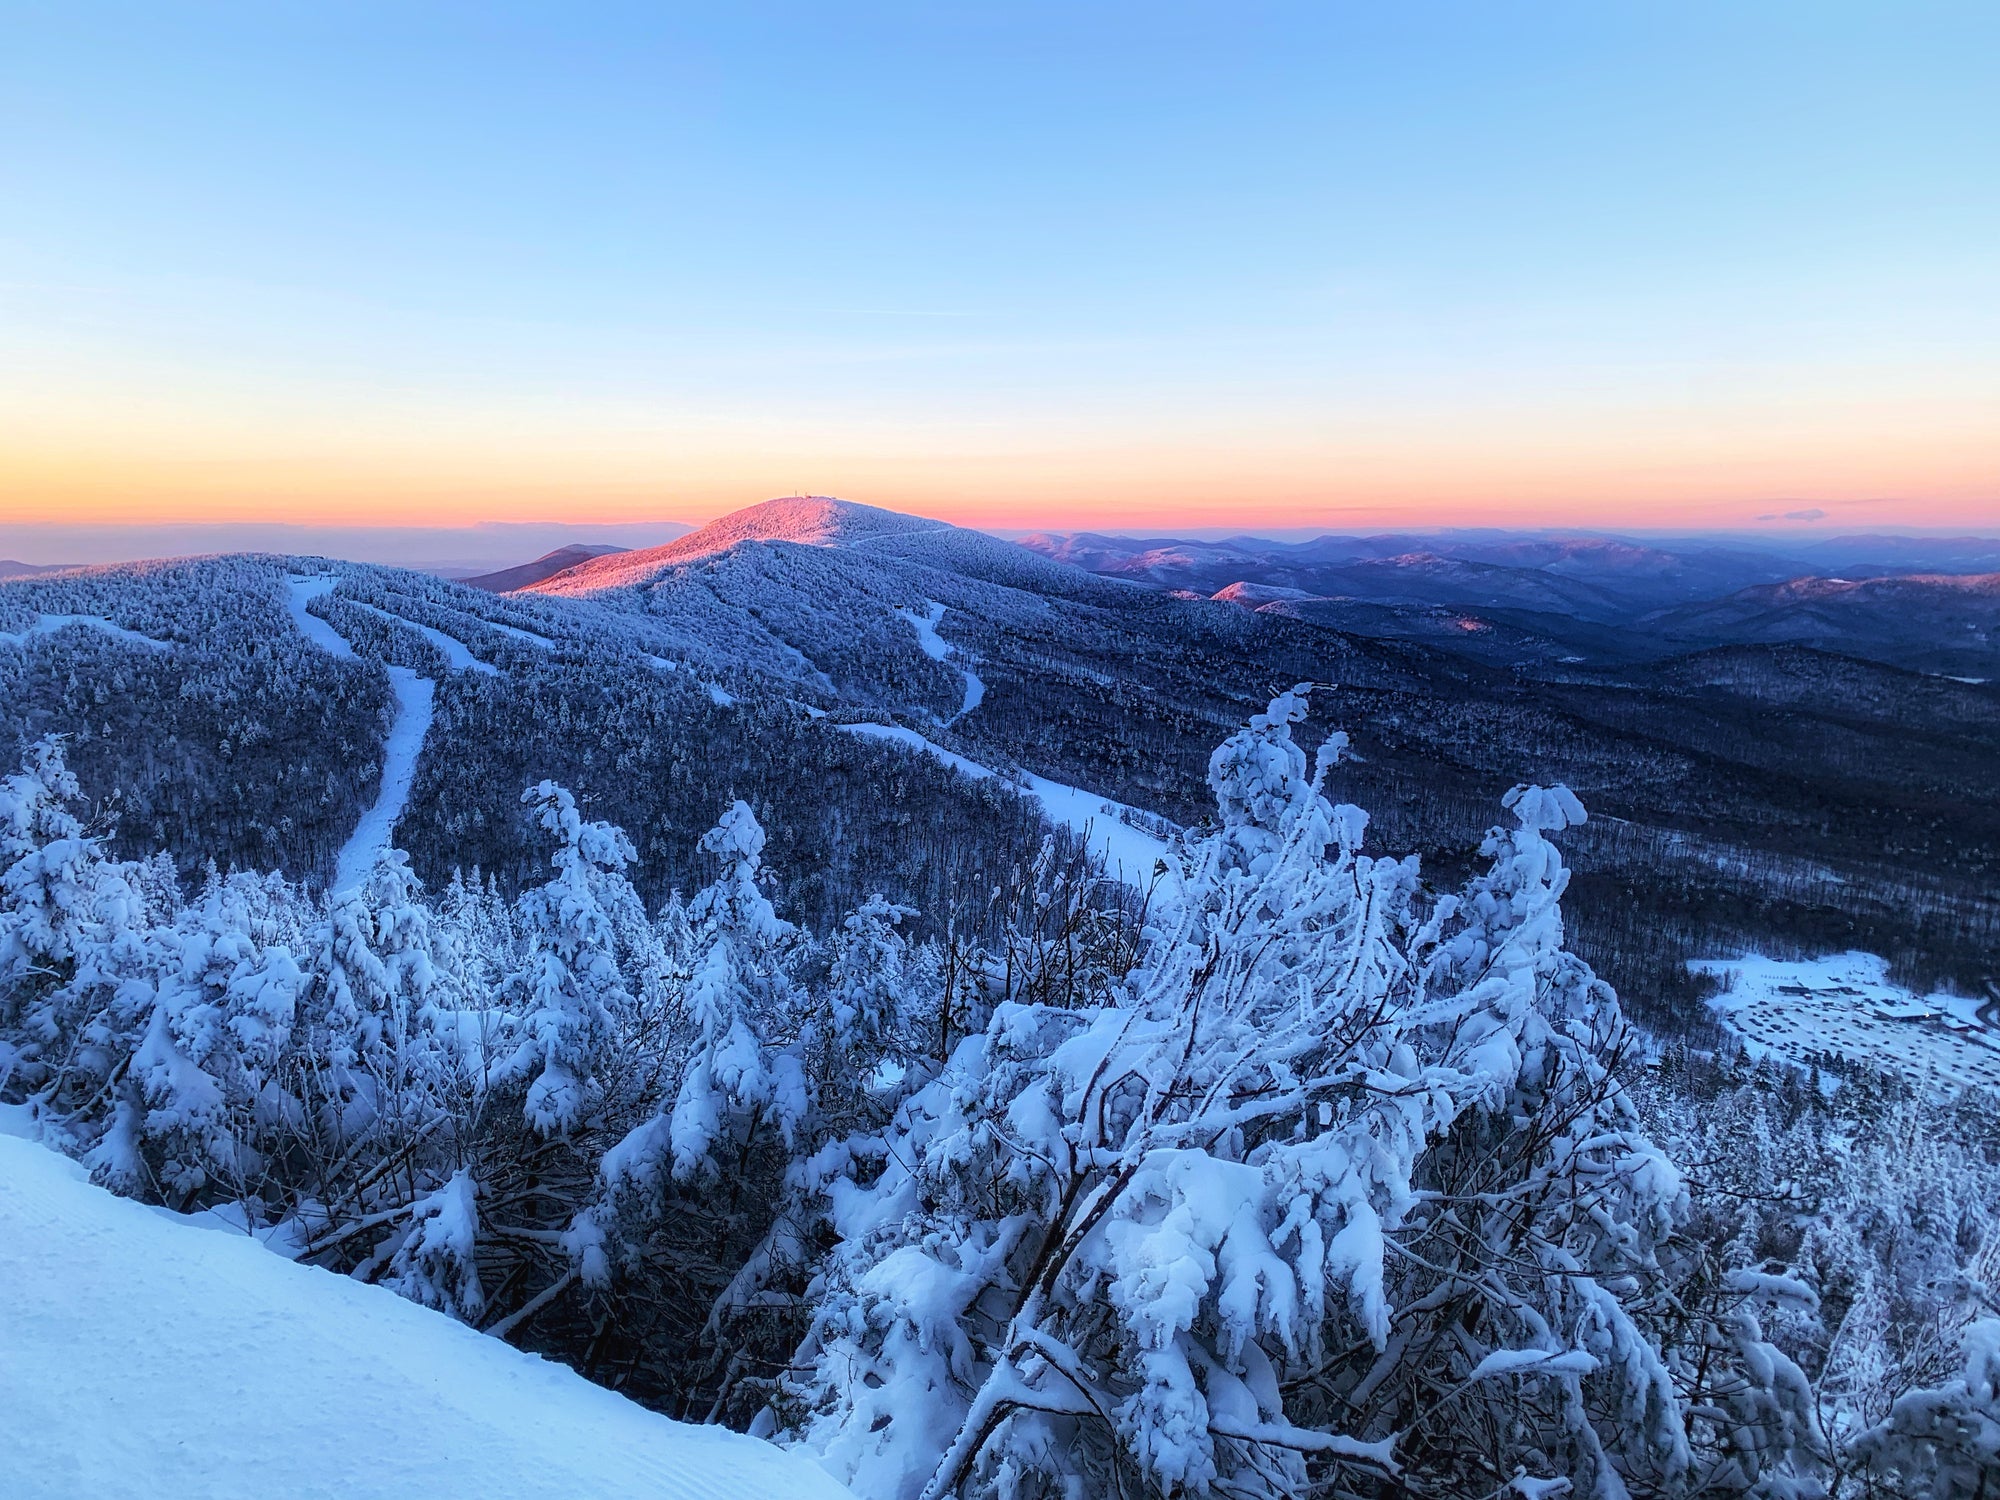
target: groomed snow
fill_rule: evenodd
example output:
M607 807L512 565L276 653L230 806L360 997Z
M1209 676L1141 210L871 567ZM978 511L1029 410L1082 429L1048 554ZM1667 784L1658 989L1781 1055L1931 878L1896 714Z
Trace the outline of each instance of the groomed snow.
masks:
M397 713L385 741L380 783L376 801L362 817L337 856L331 891L339 893L359 885L389 841L408 800L417 761L434 715L435 683L400 666L386 667L397 702ZM306 603L331 591L338 580L330 575L311 577L288 575L288 607L303 633L334 656L355 660L353 647L326 621L306 610ZM372 611L403 623L414 624L379 610Z
M313 600L330 594L339 581L334 575L301 576L288 574L287 607L294 621L305 636L333 656L343 659L356 659L356 654L347 641L325 620L309 612L307 605Z
M12 1500L150 1500L197 1495L207 1500L624 1500L842 1500L848 1493L806 1458L728 1431L674 1423L572 1373L378 1288L286 1260L245 1237L195 1225L92 1187L75 1164L29 1141L0 1135L0 1283L8 1292L0 1329L0 1489Z
M1111 875L1143 890L1152 884L1156 865L1167 860L1167 842L1125 822L1120 814L1129 810L1112 800L1026 772L1020 789L1040 802L1048 819L1077 831ZM937 745L908 728L870 723L837 725L843 731L894 743L907 749L927 754L974 780L996 776L993 770Z
M172 643L153 638L119 625L102 616L70 614L45 614L39 615L33 624L18 632L0 632L0 641L24 647L32 636L52 634L73 626L94 629L130 644L157 651L172 649Z
M1755 1055L1769 1054L1803 1067L1813 1054L1837 1053L1852 1061L1898 1070L1918 1086L1945 1095L1968 1085L2000 1090L2000 1025L1992 1020L2000 1006L1942 993L1921 997L1889 980L1886 961L1875 954L1853 951L1815 960L1784 960L1753 956L1735 960L1694 960L1689 969L1717 977L1726 988L1709 1003Z
M434 716L434 683L405 668L389 665L387 669L398 704L397 714L385 742L379 791L375 802L364 815L339 853L331 890L337 893L359 886L388 843L408 800L419 755Z
M483 618L478 616L473 616L489 628L544 650L553 650L556 644L552 639L518 627Z
M922 616L906 608L899 608L894 612L916 630L920 649L931 659L942 662L955 653L955 648L938 634L937 627L946 613L946 605L928 600L928 612ZM960 668L965 684L961 707L953 721L970 713L981 704L985 691L983 681L971 670Z

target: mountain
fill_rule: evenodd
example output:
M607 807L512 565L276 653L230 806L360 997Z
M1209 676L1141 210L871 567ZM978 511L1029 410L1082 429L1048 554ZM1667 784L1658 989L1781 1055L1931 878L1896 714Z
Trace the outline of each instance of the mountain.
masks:
M1805 569L1768 553L1703 544L1668 549L1610 537L1443 532L1434 534L1328 535L1293 544L1243 536L1219 542L1038 534L1022 538L1022 546L1106 574L1212 595L1235 583L1288 588L1321 597L1358 600L1375 604L1552 611L1611 624L1650 610L1794 576Z
M1651 669L1718 648L1793 654L1807 632L1757 623L1803 603L1768 587L1714 615L1676 605L1657 622L1599 582L1553 570L1595 557L1642 574L1664 566L1645 554L1532 539L1522 567L1399 551L1332 564L1352 588L1334 597L1288 582L1224 576L1207 597L1072 565L1097 545L1041 552L931 519L820 497L789 497L743 510L663 546L595 557L506 595L374 565L262 556L104 569L0 584L0 737L20 744L53 727L74 735L73 760L96 796L118 791L123 847L168 849L191 879L209 858L326 883L365 813L438 885L472 864L509 888L534 876L541 855L517 803L522 788L548 776L576 788L637 838L641 890L688 889L705 865L695 841L731 797L754 796L796 913L820 921L876 890L925 914L948 910L964 882L1023 857L1054 819L1033 778L1176 825L1205 816L1213 745L1286 683L1315 681L1314 730L1346 729L1360 757L1340 772L1386 846L1451 861L1478 844L1508 786L1562 778L1602 815L1584 828L1570 919L1579 940L1617 980L1644 981L1631 1004L1661 1027L1701 1024L1680 985L1659 982L1658 943L1684 955L1831 932L1978 981L2000 868L1998 756L1982 688L1814 655L1838 690L1802 695L1739 662L1737 692ZM1886 661L1952 616L1922 584L1870 615ZM1182 548L1204 568L1240 568L1249 539ZM397 741L407 694L432 683L428 728ZM1952 917L1939 929L1911 894L1917 883L1950 887ZM1858 625L1841 634L1821 619L1813 640L1873 651ZM1957 655L1928 669L1968 678L1996 675ZM1642 877L1662 899L1640 913L1623 892ZM307 629L328 631L352 660L313 645ZM1797 899L1764 899L1779 870ZM391 764L401 800L379 811ZM982 780L953 774L960 761L997 774ZM909 754L918 741L959 760ZM1834 591L1864 600L1892 585ZM1978 601L1973 583L1936 587Z
M0 580L35 577L68 570L72 565L65 564L51 565L35 565L10 560L0 559Z
M193 1262L161 1242L121 1258L81 1207L38 1239L0 1140L0 1329L26 1314L39 1337L34 1432L73 1433L113 1359L101 1320L49 1318L119 1294L120 1375L168 1425L140 1431L121 1470L159 1494L222 1488L154 1468L250 1443L252 1482L289 1474L273 1425L327 1471L322 1411L393 1469L504 1427L465 1467L483 1489L534 1490L538 1453L502 1366L471 1369L387 1325L347 1337L214 1247L365 1297L376 1282L613 1385L629 1400L808 1445L869 1496L951 1492L991 1436L1038 1493L1178 1493L1126 1453L1133 1411L1180 1454L1257 1455L1243 1492L1294 1495L1348 1466L1366 1491L1465 1494L1603 1480L1598 1418L1648 1475L1689 1412L1702 1483L1805 1432L1822 1394L1845 1442L1892 1405L1818 1374L1836 1334L1926 1412L1973 1389L1923 1338L1959 1319L1994 1242L1988 1009L2000 912L2000 689L1797 643L1708 638L1790 608L1936 618L1935 578L1751 589L1734 616L1669 639L1641 606L1675 570L1638 550L1537 546L1501 562L1387 542L1385 554L1271 552L1272 573L1363 579L1386 601L1256 577L1244 538L1148 569L1239 569L1207 596L1154 577L1111 577L947 523L824 498L788 497L654 549L586 560L523 590L495 594L404 569L268 553L87 569L0 584L0 840L0 1107L127 1191L227 1228ZM640 1434L588 1428L573 1489L617 1492L626 1465L658 1460L665 1494L704 1475ZM1745 955L1844 956L1712 1001ZM471 1418L397 1382L407 1361L473 1393ZM1034 1287L1051 1288L1032 1341L992 1335ZM261 1324L307 1330L297 1371L276 1372ZM1874 1308L1869 1318L1817 1323L1818 1287ZM93 1488L38 1451L34 1482ZM382 1425L383 1393L419 1417L414 1435ZM551 1386L534 1422L565 1426L571 1403ZM979 1389L1032 1413L986 1425ZM1326 1285L1308 1324L1291 1289Z
M2000 573L1979 574L1924 574L1857 579L1808 577L1743 590L1722 599L1685 606L1650 617L1646 623L1668 641L1799 642L1955 676L2000 679Z
M1823 570L1834 572L1911 572L1976 574L2000 571L2000 537L1857 534L1828 538L1796 549L1809 566L1800 572Z
M1031 551L981 532L929 519L827 497L786 497L745 508L664 545L578 565L537 585L540 592L569 595L594 595L607 591L652 586L695 565L729 554L744 546L810 548L842 552L892 565L904 563L946 570L961 577L1067 597L1106 599L1115 591L1085 570L1043 560Z
M597 557L625 552L631 549L605 544L570 544L551 551L530 562L497 571L461 577L456 580L466 586L499 593L523 588Z

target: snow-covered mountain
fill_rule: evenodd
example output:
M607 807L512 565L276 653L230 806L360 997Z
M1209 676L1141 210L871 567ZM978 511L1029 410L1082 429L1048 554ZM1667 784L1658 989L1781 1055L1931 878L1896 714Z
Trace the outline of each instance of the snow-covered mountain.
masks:
M318 1287L365 1281L562 1360L654 1408L803 1446L868 1497L1217 1493L1277 1500L1308 1492L1777 1494L1866 1468L1912 1498L1979 1469L2000 1339L1977 1300L2000 1273L1984 1055L2000 844L2000 697L1989 687L1784 643L1660 653L1603 648L1602 589L1566 575L1578 548L1506 563L1395 552L1330 565L1439 586L1532 572L1544 609L1373 602L1234 578L1215 597L1090 571L959 527L837 501L792 498L499 595L399 569L266 554L127 566L0 583L0 715L20 769L0 775L0 1102L119 1190L239 1230L205 1235ZM1936 1019L1894 1005L1815 1048L1787 994L1712 1006L1715 977L1762 948L1878 960L1882 995L1953 993L1950 1079L1908 1077L1942 1048L1874 1044ZM47 1278L61 1248L20 1235L37 1265L28 1307L87 1301ZM143 1324L146 1363L199 1344L183 1324ZM375 1408L329 1397L326 1407L368 1433ZM225 1295L161 1249L171 1275Z

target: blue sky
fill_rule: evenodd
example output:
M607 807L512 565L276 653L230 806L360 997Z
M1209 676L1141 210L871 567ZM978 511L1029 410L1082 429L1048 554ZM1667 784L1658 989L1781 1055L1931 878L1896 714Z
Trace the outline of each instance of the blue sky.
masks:
M994 524L1577 521L1747 525L1779 500L1885 525L2000 521L1999 9L1989 5L1599 4L1522 5L14 6L0 76L0 514L0 518L696 519L797 487Z

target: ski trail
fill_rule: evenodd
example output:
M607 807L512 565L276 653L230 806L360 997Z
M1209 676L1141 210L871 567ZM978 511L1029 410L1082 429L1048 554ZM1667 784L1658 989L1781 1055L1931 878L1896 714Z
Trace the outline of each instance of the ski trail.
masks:
M1123 820L1122 812L1133 811L1110 799L1030 773L1023 773L1023 783L1015 789L1037 800L1048 820L1068 827L1079 834L1110 875L1143 892L1151 887L1158 865L1165 864L1169 873L1160 880L1162 893L1173 883L1168 843ZM998 773L983 765L937 745L908 728L871 723L836 725L842 731L891 743L932 757L973 780L993 779Z
M385 742L380 787L375 804L364 814L338 856L331 892L338 894L359 886L383 851L389 847L396 824L406 807L419 755L434 715L435 683L405 668L390 665L387 669L398 703L398 713Z
M313 600L331 593L339 580L333 575L288 575L287 607L294 621L305 636L330 654L341 659L357 659L349 643L325 620L309 612L307 605Z
M931 659L942 662L955 653L956 648L939 635L936 628L946 614L946 606L935 601L927 601L929 607L926 614L920 615L910 609L899 607L894 612L916 631L920 648ZM982 680L970 670L960 667L965 682L962 707L949 723L964 717L978 707L983 700L985 688Z
M499 668L476 657L465 643L443 631L358 601L347 601L357 607L389 621L415 629L443 653L454 670L470 670L487 675L500 676Z
M435 713L435 682L404 667L386 666L398 708L384 744L380 782L376 801L363 815L338 855L329 894L341 894L359 886L383 851L390 846L395 826L406 807L421 750ZM306 610L307 603L330 592L339 580L330 575L311 577L288 575L288 609L304 634L336 658L358 659L349 642L326 621Z

